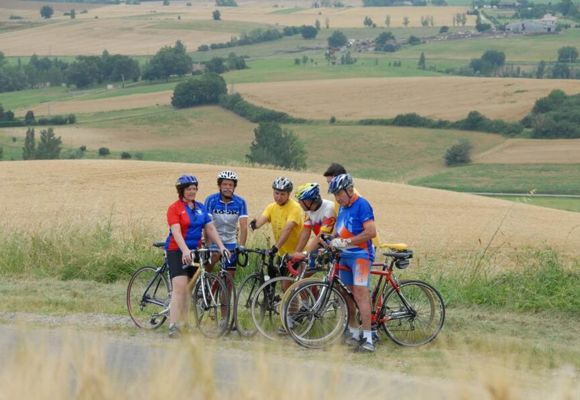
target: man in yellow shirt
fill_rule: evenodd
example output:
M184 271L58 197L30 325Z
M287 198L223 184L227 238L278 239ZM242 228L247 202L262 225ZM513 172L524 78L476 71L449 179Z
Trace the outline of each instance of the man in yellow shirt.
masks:
M271 225L274 238L274 244L269 253L281 255L293 253L298 243L304 219L302 209L296 201L290 198L290 194L293 189L293 184L287 177L277 177L272 184L274 202L268 205L260 216L249 223L252 230L258 229L265 224L269 222Z

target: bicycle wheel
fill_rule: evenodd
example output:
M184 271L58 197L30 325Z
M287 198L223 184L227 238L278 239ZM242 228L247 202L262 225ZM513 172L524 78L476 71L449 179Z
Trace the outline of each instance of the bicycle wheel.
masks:
M327 282L305 282L304 284L297 286L284 305L285 323L291 336L299 345L309 348L321 348L331 344L340 338L348 323L348 309L344 297L336 287L331 288Z
M230 312L229 313L229 320L228 329L227 333L232 330L235 325L235 316L236 302L237 298L235 284L233 279L231 275L226 271L222 271L219 275L225 284L228 291L229 307Z
M261 274L254 273L248 276L242 283L237 291L237 298L235 304L235 322L239 335L246 337L250 337L256 334L257 330L256 326L253 321L251 310L253 297L263 283L264 283Z
M400 292L396 291L392 288L386 293L383 306L381 310L381 315L385 320L381 326L390 339L402 346L418 346L431 342L439 333L443 327L445 316L445 306L442 297L434 287L422 281L402 281L400 285Z
M289 286L294 280L289 277L276 277L265 282L257 291L252 300L252 305L251 310L253 322L260 333L269 339L276 340L287 333L282 326L281 315L281 301L283 294L283 284L285 283Z
M299 286L303 285L308 282L321 282L321 278L312 276L312 277L303 278L302 280L296 281L285 291L283 295L281 300L282 306L281 312L282 312L281 316L281 320L283 325L285 329L287 329L286 322L286 307L284 306L288 301L289 298L292 294Z
M170 293L169 285L166 275L158 272L158 268L151 266L145 266L134 272L129 281L127 289L126 299L128 311L131 318L138 327L146 329L156 329L164 323L169 313Z
M204 336L215 338L219 337L228 331L229 326L230 304L227 287L221 278L214 274L207 273L196 282L192 296L192 308L196 324Z

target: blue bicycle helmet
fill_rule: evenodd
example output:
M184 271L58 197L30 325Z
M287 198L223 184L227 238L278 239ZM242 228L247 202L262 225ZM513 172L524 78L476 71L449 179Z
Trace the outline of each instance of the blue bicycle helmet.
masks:
M300 201L305 201L310 200L314 201L320 198L320 192L318 183L307 183L298 187L295 194L296 199Z
M192 175L181 175L177 180L175 184L176 188L183 188L191 185L195 185L198 186L198 181L196 177Z
M342 190L347 189L353 187L353 180L351 174L342 174L334 177L329 184L328 193L335 194Z

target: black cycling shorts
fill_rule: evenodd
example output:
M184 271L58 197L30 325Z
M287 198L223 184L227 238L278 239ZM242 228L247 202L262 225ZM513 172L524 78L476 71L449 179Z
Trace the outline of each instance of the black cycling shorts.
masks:
M167 251L167 260L169 268L170 278L172 279L178 276L187 276L190 278L192 278L194 274L197 267L189 267L184 269L182 259L182 253L179 249L175 251Z

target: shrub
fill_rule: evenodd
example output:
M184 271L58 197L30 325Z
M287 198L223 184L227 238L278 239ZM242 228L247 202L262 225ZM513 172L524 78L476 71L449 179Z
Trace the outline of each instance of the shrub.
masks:
M102 147L98 149L98 155L104 157L110 155L110 151L109 148L105 147Z
M444 157L446 165L450 166L462 164L466 164L471 162L470 154L472 147L471 143L466 139L462 139L456 144L447 149Z
M336 122L336 118L335 116L331 116L329 122L331 124L337 123Z
M240 94L238 93L231 95L225 95L220 98L220 105L225 108L247 119L252 122L300 122L304 121L304 120L292 118L286 113L277 111L254 105L244 100Z
M344 46L347 42L347 38L345 34L340 31L336 30L338 31L335 31L329 36L328 41L328 46L334 48L338 48Z
M130 153L125 151L121 153L120 156L121 159L131 159L132 157Z
M206 104L213 104L218 103L220 96L227 93L226 83L222 77L215 73L206 73L197 78L190 79L187 81L179 83L176 87L173 94L171 104L176 108L183 108Z

